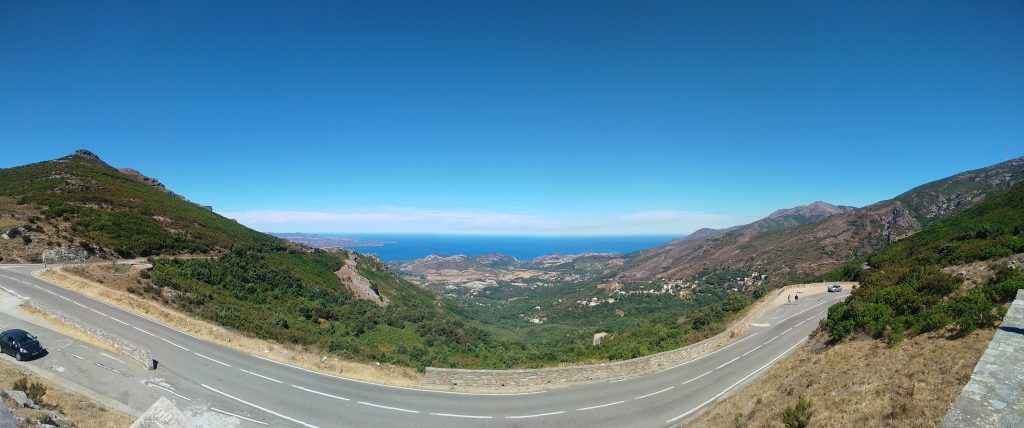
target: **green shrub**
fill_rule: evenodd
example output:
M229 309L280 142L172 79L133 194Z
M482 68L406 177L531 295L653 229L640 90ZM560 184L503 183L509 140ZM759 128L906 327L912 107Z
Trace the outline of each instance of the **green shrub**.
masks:
M28 390L28 385L29 383L27 377L22 377L14 382L12 386L12 390L24 392Z
M966 292L961 290L964 279L941 270L946 266L1003 257L1022 250L1024 226L1024 182L959 214L933 224L921 231L867 258L871 270L857 272L852 265L845 265L826 276L839 277L857 275L860 279L860 286L847 301L833 306L823 325L829 332L833 342L840 341L857 331L870 334L891 344L898 343L907 333L919 334L940 329L952 324L956 327L956 336L962 336L976 329L992 326L1000 318L1001 305L1012 300L1019 288L1024 288L1024 273L1005 267L998 268L991 281Z
M46 393L46 389L43 384L36 382L30 382L27 377L22 377L14 382L12 386L12 390L25 392L29 399L39 404Z
M809 426L813 413L811 401L806 399L801 395L798 399L797 403L793 406L785 409L782 416L782 423L788 428L805 428Z

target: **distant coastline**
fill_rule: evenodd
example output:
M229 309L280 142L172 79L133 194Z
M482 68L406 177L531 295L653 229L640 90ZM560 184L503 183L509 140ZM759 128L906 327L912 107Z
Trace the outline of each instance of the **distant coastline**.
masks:
M380 247L393 242L383 241L369 240L321 234L297 233L271 233L273 236L290 241L317 248L350 248L373 247Z
M522 260L550 254L613 253L627 253L657 247L682 236L599 236L565 237L469 236L457 235L370 234L311 233L274 233L279 237L319 248L344 248L376 255L386 262L413 260L433 254L444 256L461 255L474 256L492 253L501 253Z

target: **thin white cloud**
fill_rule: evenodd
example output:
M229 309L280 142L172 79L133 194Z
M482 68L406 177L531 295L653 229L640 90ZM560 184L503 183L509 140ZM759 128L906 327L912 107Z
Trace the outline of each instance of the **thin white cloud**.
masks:
M355 210L332 212L280 210L260 210L220 213L258 230L277 232L410 233L529 235L682 235L703 227L722 228L755 221L755 216L664 210L644 211L602 215L558 215L544 216L526 213L508 212L440 210L386 207L372 210Z

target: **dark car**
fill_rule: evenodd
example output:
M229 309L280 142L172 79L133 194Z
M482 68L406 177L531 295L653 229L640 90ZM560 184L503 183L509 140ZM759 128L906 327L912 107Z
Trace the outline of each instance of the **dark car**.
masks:
M13 329L0 333L0 352L13 356L19 361L23 361L41 356L46 352L37 338L24 330L18 329Z

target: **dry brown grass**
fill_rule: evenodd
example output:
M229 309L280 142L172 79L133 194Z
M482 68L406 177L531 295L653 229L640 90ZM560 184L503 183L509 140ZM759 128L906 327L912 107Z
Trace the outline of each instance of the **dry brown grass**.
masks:
M785 408L793 406L800 394L812 400L814 414L811 420L812 427L934 427L940 425L949 406L969 380L975 366L986 348L995 330L976 331L963 339L948 340L944 334L938 333L911 338L893 347L869 338L855 338L831 347L825 345L826 335L818 334L731 397L711 408L687 426L692 427L782 427L781 415Z
M321 372L355 379L400 386L416 386L423 376L412 369L387 365L376 366L364 363L342 360L312 347L282 344L267 340L255 338L196 318L157 302L127 292L127 287L137 283L139 268L134 266L101 264L75 267L70 270L53 269L36 273L38 277L52 283L201 338L208 341L266 358Z
M46 388L46 393L41 400L44 405L59 412L66 418L63 425L84 428L121 428L129 426L135 420L128 415L109 409L87 398L75 393L70 392L53 383L25 371L12 364L0 361L0 390L10 390L14 382L26 376L29 381L43 384ZM44 409L36 410L24 408L17 408L12 401L8 400L7 404L17 416L26 417L35 420L43 420L49 415L49 411Z

